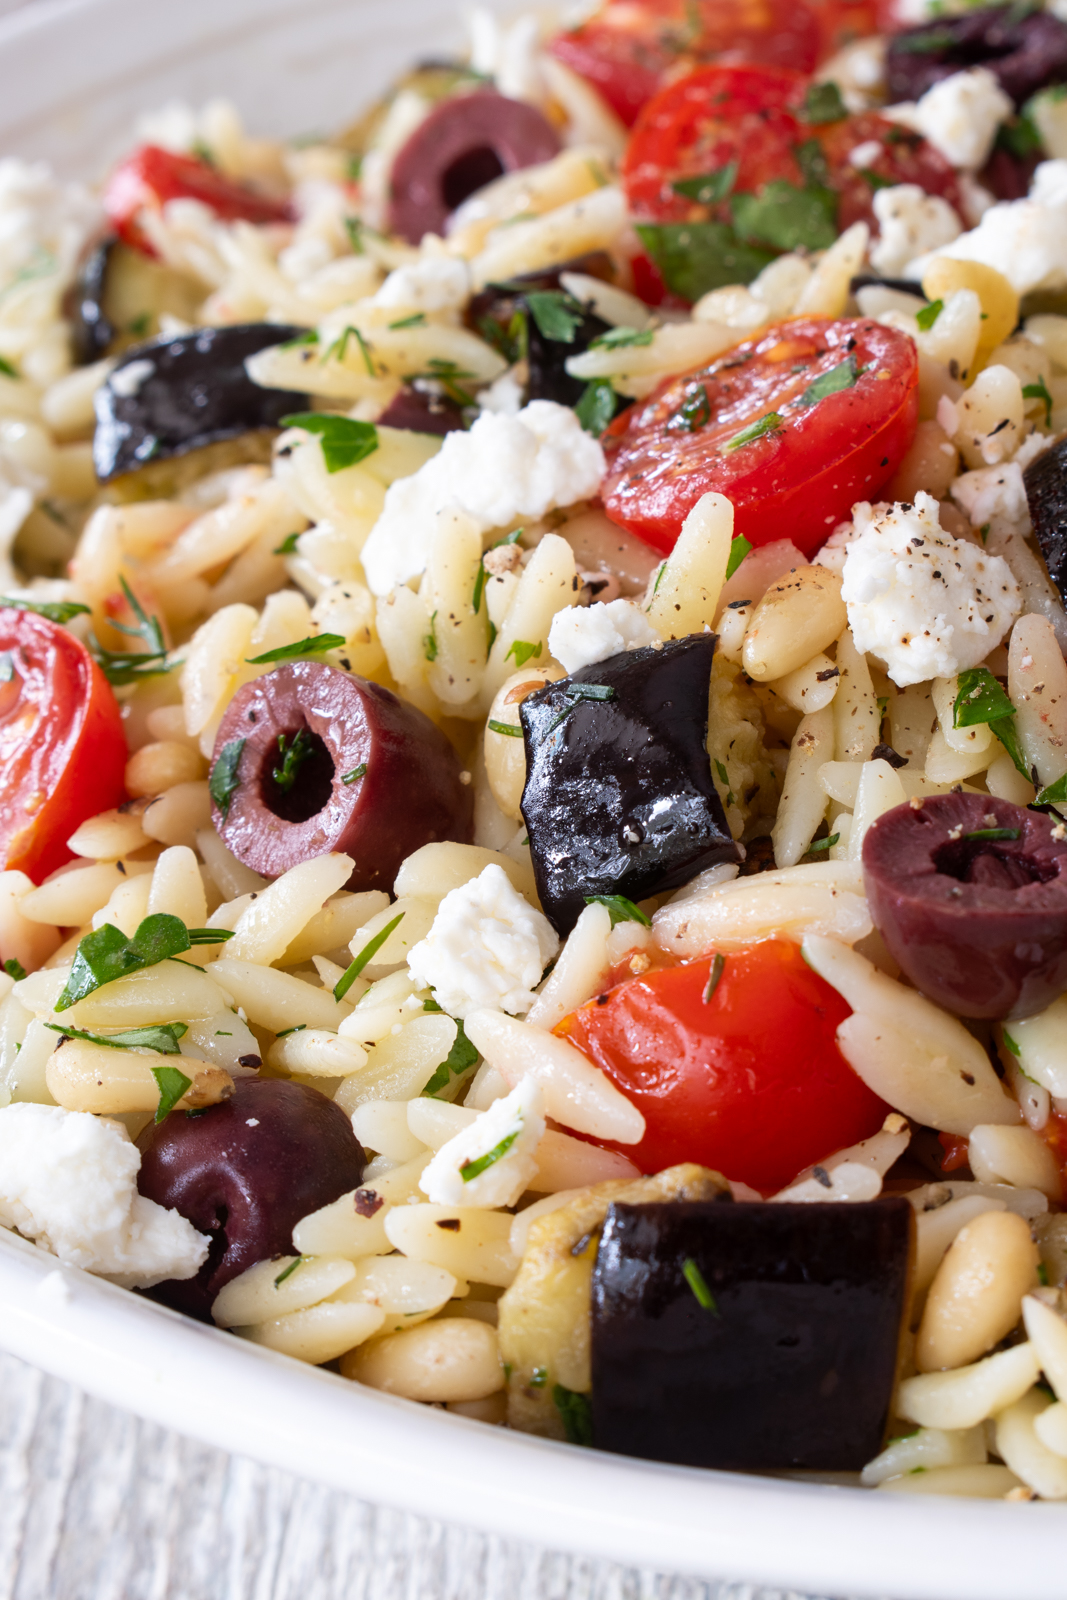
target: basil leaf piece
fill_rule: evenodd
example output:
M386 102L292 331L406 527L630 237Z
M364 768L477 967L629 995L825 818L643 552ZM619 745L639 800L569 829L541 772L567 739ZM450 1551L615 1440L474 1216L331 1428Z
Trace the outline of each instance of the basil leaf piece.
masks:
M636 329L631 327L619 326L611 329L591 341L588 348L592 350L601 349L612 350L651 346L654 336L654 329Z
M1044 788L1037 794L1034 804L1040 806L1062 804L1067 803L1067 773Z
M614 418L616 406L616 394L610 379L594 379L587 384L574 409L576 417L583 429L598 438Z
M175 1055L180 1053L178 1040L188 1031L187 1024L179 1023L145 1026L108 1035L102 1035L68 1026L46 1023L46 1027L68 1038L82 1040L103 1046L122 1049L145 1048L167 1055Z
M806 93L801 113L803 120L812 125L819 125L844 119L848 113L837 83L832 80L812 83Z
M731 578L752 548L752 544L741 535L737 535L732 539L728 559L726 574L726 579Z
M107 923L83 938L78 946L70 974L55 1007L56 1013L67 1009L99 988L132 972L146 968L191 949L191 941L185 924L177 917L164 913L156 913L142 920L131 939L115 926Z
M841 392L854 386L858 380L859 370L854 355L849 355L845 360L823 373L806 387L796 403L804 408L813 405L830 395Z
M4 358L0 357L0 373L10 378L19 379L21 375L15 367L8 361Z
M520 725L501 722L490 718L487 725L491 731L506 737L523 737L523 731Z
M160 1091L159 1103L154 1116L154 1124L158 1125L163 1122L191 1086L192 1080L175 1067L152 1067L151 1071Z
M717 1304L696 1261L692 1258L685 1258L682 1265L683 1275L693 1294L701 1308L715 1315L719 1315Z
M558 290L528 292L522 297L542 336L547 340L570 344L574 342L576 331L582 322L584 314L581 307L570 295Z
M319 436L327 472L331 474L358 463L376 451L379 443L377 429L374 424L355 420L333 413L298 413L281 418L282 427L295 427Z
M781 428L783 420L779 413L771 412L756 420L720 446L722 452L729 453L776 431Z
M633 921L645 927L652 927L651 920L633 901L622 895L598 895L585 897L586 905L599 904L605 906L609 912L611 929L624 921Z
M827 189L830 187L829 178L829 167L823 147L817 138L810 138L794 148L794 155L800 168L807 187Z
M936 322L944 306L944 300L939 298L923 306L916 314L916 323L921 331L928 331Z
M447 1057L437 1068L421 1092L422 1096L435 1098L449 1085L452 1080L470 1069L479 1060L479 1053L466 1036L462 1022L457 1019L457 1034ZM423 1009L441 1011L441 1007L434 1001L426 1001Z
M590 1447L593 1441L590 1400L587 1395L572 1391L557 1383L552 1390L552 1397L562 1422L567 1442L576 1445Z
M90 614L90 608L86 605L70 601L47 602L18 597L0 596L0 606L34 613L58 625L64 625L78 614Z
M749 284L775 257L774 252L743 243L731 225L720 222L637 224L636 230L649 255L659 270L668 289L692 304L710 290L736 284Z
M1024 398L1041 400L1045 407L1045 427L1050 428L1053 405L1053 400L1043 378L1039 377L1035 383L1024 385L1022 391Z
M345 637L334 633L321 633L266 652L255 658L246 658L247 664L266 664L299 658L343 647L346 643Z
M764 185L758 194L735 194L729 201L737 233L745 240L787 251L803 248L813 250L829 248L837 238L836 217L837 199L833 191L820 187L799 188L783 180L774 180Z
M739 163L735 160L714 171L675 181L671 186L674 193L703 205L713 205L721 202L728 197L735 184Z
M522 1130L519 1128L507 1135L489 1151L477 1158L463 1162L458 1170L464 1183L471 1181L504 1157L516 1142Z
M230 740L224 745L212 767L209 779L209 794L223 817L227 818L233 796L241 785L238 771L246 739Z
M514 658L517 668L521 669L530 659L538 659L542 655L543 644L539 641L535 644L525 641L515 640L505 656L505 661Z
M337 1001L342 1000L352 984L403 919L406 913L402 911L366 943L334 987L334 996Z
M978 667L960 672L958 679L959 688L953 707L953 728L963 728L1014 716L1014 708L1007 694L987 667Z

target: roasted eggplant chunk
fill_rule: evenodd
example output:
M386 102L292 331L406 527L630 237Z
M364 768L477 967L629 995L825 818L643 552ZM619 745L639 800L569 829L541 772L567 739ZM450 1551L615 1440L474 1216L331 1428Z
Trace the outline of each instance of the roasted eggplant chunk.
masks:
M1023 5L984 7L955 16L941 16L891 37L886 61L889 97L892 102L917 100L935 84L962 70L981 65L990 71L1019 108L1040 88L1067 80L1067 25L1049 12Z
M881 1449L894 1385L906 1300L914 1224L911 1205L901 1198L850 1204L727 1204L702 1201L610 1206L598 1251L592 1290L592 1440L599 1449L678 1464L750 1470L786 1469L857 1470Z
M516 313L523 318L525 351L529 370L527 399L545 399L569 406L578 404L586 384L566 372L566 360L584 352L595 339L610 331L611 326L561 290L560 276L569 272L611 281L614 275L610 259L602 252L592 252L585 256L544 271L524 274L504 284L491 284L472 299L468 317L473 327L513 359L520 355L520 342L516 337Z
M708 699L715 635L702 634L620 654L546 686L523 701L520 710L525 742L527 778L521 804L539 896L546 914L561 936L570 931L590 896L613 894L636 900L683 885L705 867L739 860L712 777L707 751Z
M105 356L115 336L116 331L104 308L107 276L112 252L117 243L117 236L109 233L91 246L81 263L73 289L70 306L71 336L76 364L80 366L91 364Z
M262 388L247 377L245 359L265 348L299 336L306 330L281 324L254 323L202 329L136 346L125 354L95 396L96 427L92 454L98 479L103 483L148 464L254 431L278 427L283 416L306 408L306 394Z
M1038 542L1051 578L1063 600L1067 603L1067 437L1042 453L1024 470L1023 479L1030 515Z

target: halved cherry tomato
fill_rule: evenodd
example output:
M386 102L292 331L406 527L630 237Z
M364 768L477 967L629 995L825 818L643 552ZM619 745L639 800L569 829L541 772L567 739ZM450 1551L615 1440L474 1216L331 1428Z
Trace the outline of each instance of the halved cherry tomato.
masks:
M727 955L709 996L712 957L630 979L563 1019L556 1030L596 1064L644 1114L647 1130L641 1143L624 1151L647 1174L684 1161L698 1162L768 1194L785 1187L802 1169L879 1130L888 1108L853 1071L835 1043L836 1029L851 1011L839 994L806 964L797 945L773 939Z
M143 207L159 210L170 199L194 199L208 205L221 220L245 220L258 224L290 220L288 205L258 193L223 176L207 162L148 144L133 152L111 172L102 201L107 215L122 241L148 255L156 254L137 218Z
M608 464L601 493L608 516L666 554L672 549L687 514L707 491L725 494L734 503L735 531L755 546L790 537L807 555L816 551L857 500L873 500L896 469L914 437L918 406L918 359L913 341L906 335L864 319L795 319L777 325L699 370L667 380L650 397L617 417L602 437Z
M817 126L811 130L821 146L827 165L827 181L839 196L837 224L841 232L856 221L865 220L877 234L878 226L872 207L874 193L880 187L915 184L927 193L942 197L956 209L964 223L963 201L957 174L947 160L919 134L892 122L872 111Z
M125 798L124 779L127 751L119 709L112 689L84 646L69 631L31 612L6 607L0 608L0 817L0 856L5 870L21 870L38 882L73 856L65 842L85 819L119 804Z
M819 59L822 28L805 0L609 0L590 20L557 36L548 47L555 56L594 85L625 123L631 127L643 106L669 78L689 66L720 59L731 62L756 62L810 73Z

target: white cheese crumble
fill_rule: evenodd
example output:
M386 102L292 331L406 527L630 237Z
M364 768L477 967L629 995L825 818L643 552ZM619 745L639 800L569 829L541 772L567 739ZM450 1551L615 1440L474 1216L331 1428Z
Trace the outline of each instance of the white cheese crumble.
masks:
M961 233L961 224L953 207L940 196L928 195L917 185L903 184L877 191L873 198L873 208L879 223L880 234L870 247L870 261L875 270L888 277L900 277L907 264L917 256L954 240Z
M1028 518L1028 508L1021 467L1017 460L964 473L954 480L950 489L951 496L967 515L973 526L980 527L996 518L1003 518L1014 524L1024 523Z
M418 260L402 265L391 272L373 298L373 303L383 307L427 313L462 309L472 291L469 267L462 258L424 254Z
M542 1088L527 1074L511 1092L497 1100L437 1152L419 1179L419 1187L433 1203L491 1208L514 1205L537 1173L536 1150L546 1128Z
M583 430L572 409L542 399L529 404L516 417L484 411L468 432L454 431L447 436L440 451L416 473L389 486L383 511L360 553L370 590L381 597L425 571L438 510L455 503L485 531L507 527L518 519L537 519L554 509L595 495L606 465L599 442Z
M516 416L523 410L524 383L520 378L514 366L499 376L494 382L479 392L477 401L480 411Z
M978 225L950 243L909 263L908 276L921 278L934 255L980 262L1000 270L1020 295L1041 288L1049 289L1067 287L1067 159L1042 162L1037 168L1027 199L994 204L984 213Z
M137 1194L136 1181L141 1156L120 1123L57 1107L19 1102L0 1110L0 1226L15 1228L67 1264L82 1267L128 1287L146 1288L168 1279L187 1279L195 1275L208 1255L209 1241L176 1211L166 1209Z
M552 622L548 640L550 652L569 674L585 666L596 664L624 651L652 645L660 636L638 605L624 598L605 603L601 602L587 607L569 606L557 613Z
M974 171L985 165L990 154L998 126L1014 114L1014 104L1000 86L994 74L984 67L975 67L951 75L934 84L918 101L907 120L955 167ZM902 121L905 108L900 108Z
M854 509L855 538L846 546L842 590L856 647L883 659L890 677L900 688L956 673L979 665L1005 635L1021 608L1020 590L1006 562L967 541L958 541L940 529L937 500L920 490L913 505L857 505Z
M533 908L513 886L501 867L492 863L479 876L444 896L428 935L411 950L408 960L409 973L417 985L432 987L438 1002L448 1014L461 1018L476 1007L492 1007L516 1015L529 1011L546 966L559 950L559 939L544 915Z

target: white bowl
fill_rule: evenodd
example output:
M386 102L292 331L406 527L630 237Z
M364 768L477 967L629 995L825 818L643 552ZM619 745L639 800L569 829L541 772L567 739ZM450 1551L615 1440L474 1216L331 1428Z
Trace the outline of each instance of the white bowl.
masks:
M640 1566L828 1593L929 1600L1062 1600L1067 1511L1060 1507L909 1497L664 1466L553 1444L396 1400L244 1343L71 1269L8 1233L0 1233L0 1346L120 1407L218 1446L392 1506ZM254 131L295 134L342 124L406 61L456 46L458 0L181 0L44 0L0 21L0 153L50 158L64 173L93 177L128 141L131 118L176 96L195 102L223 93L235 101Z

